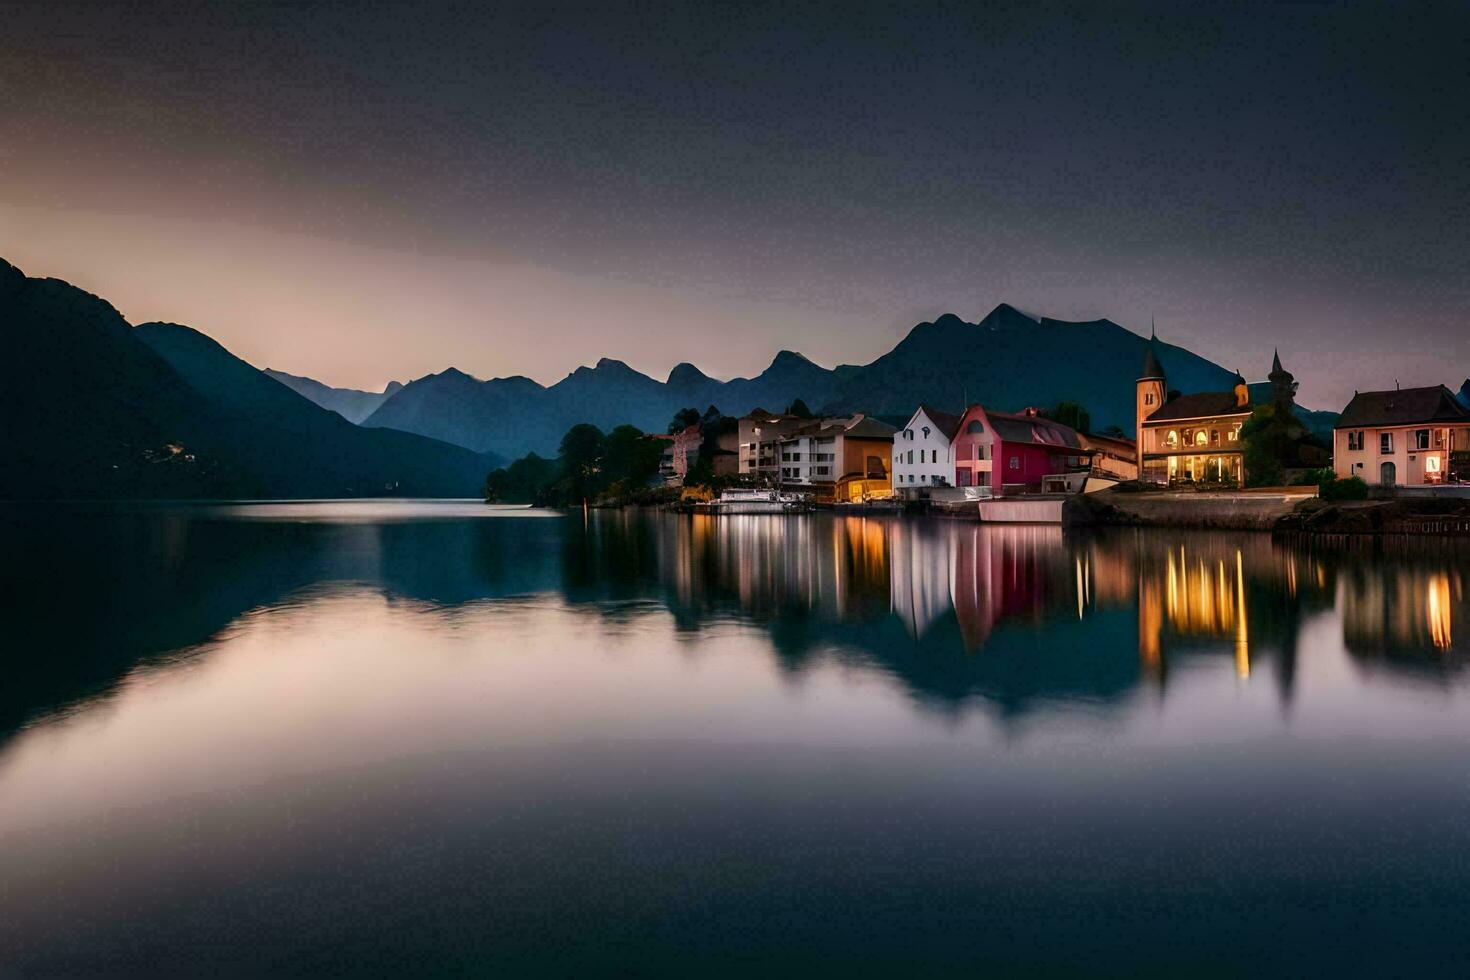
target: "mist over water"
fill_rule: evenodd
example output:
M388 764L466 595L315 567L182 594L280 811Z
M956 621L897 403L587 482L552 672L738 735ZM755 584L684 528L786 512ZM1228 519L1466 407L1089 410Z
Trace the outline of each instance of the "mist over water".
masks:
M712 518L628 511L567 515L459 502L302 502L285 504L0 507L6 678L0 697L0 961L23 974L336 972L691 973L799 970L1158 974L1442 971L1466 960L1470 883L1470 683L1470 553L1436 541L1305 546L1254 535L1056 529L826 516Z

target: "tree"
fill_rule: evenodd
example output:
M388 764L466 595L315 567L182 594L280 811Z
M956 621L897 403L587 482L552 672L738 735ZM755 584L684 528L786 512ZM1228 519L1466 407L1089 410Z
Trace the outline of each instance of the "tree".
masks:
M802 418L813 418L813 413L801 398L796 398L788 407L785 414Z
M662 443L645 435L642 431L631 425L619 425L604 437L601 454L602 462L601 484L608 485L622 481L633 487L643 487L657 474L663 450Z
M675 414L668 427L667 432L671 434L676 433L692 425L698 424L701 419L700 412L695 408L690 407L681 409Z
M1255 487L1280 485L1284 479L1283 461L1290 451L1292 441L1287 426L1278 419L1273 405L1265 405L1255 408L1241 428L1242 458L1245 469L1247 486Z
M1079 403L1068 401L1059 401L1055 407L1041 410L1039 414L1043 417L1070 427L1079 432L1085 433L1090 431L1090 413Z
M600 429L590 423L582 423L572 427L564 436L559 446L560 481L564 484L566 502L573 505L585 502L595 496L598 485L604 436Z
M555 483L558 475L557 464L534 453L530 453L506 467L495 470L487 475L484 488L484 496L488 503L546 503L549 488Z

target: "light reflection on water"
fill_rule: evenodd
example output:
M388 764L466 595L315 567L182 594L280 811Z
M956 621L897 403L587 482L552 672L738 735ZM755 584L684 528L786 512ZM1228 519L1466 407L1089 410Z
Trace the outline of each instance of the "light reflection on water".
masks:
M24 972L531 971L822 968L1128 972L1302 972L1280 936L1309 945L1313 963L1352 969L1444 969L1467 952L1459 923L1469 894L1466 551L1434 542L1335 549L1278 544L1266 536L1119 531L1097 534L888 519L505 514L493 521L473 502L0 509L6 552L5 611L12 637L0 717L0 937Z

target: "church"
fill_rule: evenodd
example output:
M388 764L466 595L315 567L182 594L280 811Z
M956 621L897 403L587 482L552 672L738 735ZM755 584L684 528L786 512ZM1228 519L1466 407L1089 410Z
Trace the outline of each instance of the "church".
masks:
M1169 390L1152 338L1146 349L1142 372L1136 383L1136 434L1140 482L1188 486L1244 486L1246 478L1240 430L1252 412L1249 390L1244 378L1237 372L1231 391L1184 394ZM1269 378L1278 408L1291 413L1297 386L1292 375L1284 369L1276 353Z

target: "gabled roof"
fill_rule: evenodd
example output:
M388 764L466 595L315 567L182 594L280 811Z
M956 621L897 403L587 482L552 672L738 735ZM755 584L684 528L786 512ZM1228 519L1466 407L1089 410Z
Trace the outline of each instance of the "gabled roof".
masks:
M1437 386L1357 393L1344 409L1335 426L1340 428L1400 425L1437 422L1470 422L1470 413L1444 385Z
M1078 433L1072 428L1053 421L1035 416L1021 416L987 411L986 414L996 435L1005 442L1077 449L1083 448Z
M787 432L780 437L784 442L807 436L831 437L842 436L857 438L891 439L896 431L896 427L864 415L856 415L851 417L814 420L807 424Z
M1248 415L1251 410L1250 406L1239 407L1235 391L1208 392L1177 396L1169 400L1147 418L1145 422L1153 422L1221 416Z
M947 439L952 441L958 432L962 416L937 410L926 404L920 404L914 416L922 412Z

